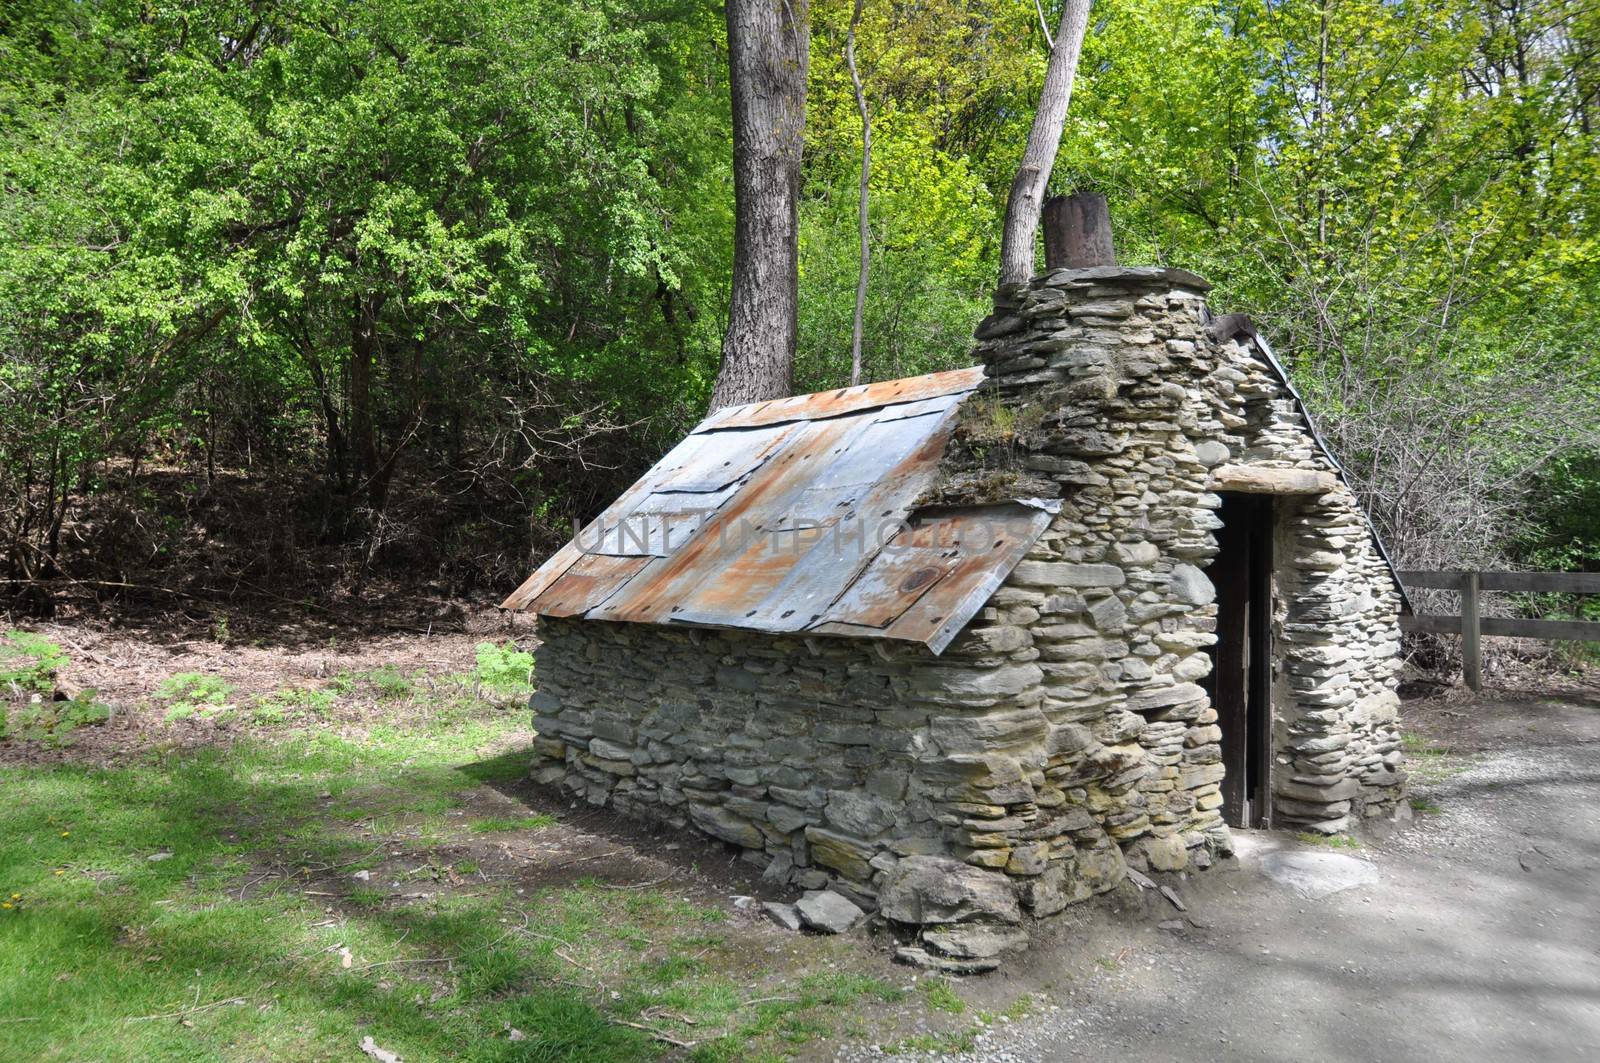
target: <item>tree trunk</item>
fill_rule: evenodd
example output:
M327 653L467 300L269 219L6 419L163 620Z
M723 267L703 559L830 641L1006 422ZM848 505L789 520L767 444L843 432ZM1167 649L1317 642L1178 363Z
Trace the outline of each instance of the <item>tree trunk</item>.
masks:
M726 0L732 102L736 225L729 323L723 344L722 363L711 401L711 409L790 395L797 333L798 203L809 50L809 0Z
M1044 196L1059 145L1089 15L1090 0L1065 0L1041 95L1018 172L1010 190L1002 233L1000 283L1001 288L1028 283L1035 270L1035 242Z
M871 164L871 122L856 59L855 48L857 32L863 9L863 0L855 0L852 16L847 33L845 55L862 124L862 163L858 199L859 265L852 333L852 367L850 384L854 386L861 382L864 315L869 279L870 250L869 209L869 187Z
M1076 192L1071 195L1052 197L1044 203L1043 220L1046 269L1051 270L1066 268L1074 269L1116 265L1108 205L1103 195L1087 192Z
M377 315L382 303L381 296L357 296L351 321L350 400L349 426L351 447L355 461L354 476L358 492L368 493L379 470L378 447L372 393L372 376L377 345Z

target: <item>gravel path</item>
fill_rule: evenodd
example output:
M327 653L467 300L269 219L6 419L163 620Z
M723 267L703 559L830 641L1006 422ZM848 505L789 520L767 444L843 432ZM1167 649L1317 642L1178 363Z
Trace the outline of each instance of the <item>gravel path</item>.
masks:
M1018 1021L993 1025L971 1053L940 1058L959 1060L1289 1060L1600 1061L1600 699L1479 701L1460 748L1479 749L1465 758L1425 758L1412 794L1439 809L1385 843L1341 854L1370 862L1371 881L1314 900L1265 874L1268 853L1306 849L1291 836L1253 833L1243 838L1237 867L1192 883L1199 926L1171 923L1172 912L1151 914L1167 926L1136 929L1118 961L1072 977L1041 1010Z

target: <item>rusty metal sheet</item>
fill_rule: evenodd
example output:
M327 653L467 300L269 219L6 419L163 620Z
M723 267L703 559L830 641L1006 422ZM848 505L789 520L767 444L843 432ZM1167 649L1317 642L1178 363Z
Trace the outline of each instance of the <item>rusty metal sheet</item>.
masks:
M779 450L794 430L790 426L773 426L742 432L713 432L692 434L683 441L681 453L675 448L674 461L657 466L651 473L652 492L707 492L720 490L743 478Z
M960 555L952 569L883 632L886 638L925 642L934 653L939 654L991 597L1049 525L1054 510L1017 504L982 507L948 515L949 532L960 544Z
M532 606L535 601L583 555L575 541L566 544L548 559L500 604L500 608L519 611L526 610L537 612Z
M767 630L794 631L816 622L829 604L873 559L886 541L893 539L920 495L931 485L954 423L954 406L948 412L919 418L878 421L857 434L858 444L851 449L854 455L877 456L879 479L868 485L845 483L814 489L840 495L840 502L848 500L829 532L798 559L784 579L741 621ZM840 455L835 464L842 463L847 455ZM854 473L840 479L855 479Z
M814 477L826 466L825 458L855 426L848 417L804 424L700 533L669 558L661 573L612 604L624 618L658 622L672 620L745 626L746 614L757 606L796 561L796 555L772 548L772 532L792 513Z
M550 558L504 605L544 614L606 620L909 639L941 649L989 597L1048 523L1048 513L1014 504L928 515L919 521L913 507L935 476L961 403L983 379L976 368L726 410L707 419L578 536ZM616 531L631 516L640 524L629 533ZM929 540L929 527L939 528L944 539Z
M984 367L978 366L908 378L734 407L725 408L711 416L696 429L696 433L774 424L792 421L816 420L855 413L896 403L903 403L974 391L984 380Z
M543 615L566 617L582 615L612 597L648 564L650 557L621 557L598 554L588 554L581 557L537 597L537 611Z
M741 484L733 483L718 490L701 492L659 491L646 496L632 511L613 524L606 524L579 538L578 543L583 552L627 556L667 556L689 541L705 521L709 519L739 491Z
M847 623L861 628L883 629L898 619L956 567L961 557L959 547L923 545L886 550L878 555L873 562L846 590L818 621L822 623Z

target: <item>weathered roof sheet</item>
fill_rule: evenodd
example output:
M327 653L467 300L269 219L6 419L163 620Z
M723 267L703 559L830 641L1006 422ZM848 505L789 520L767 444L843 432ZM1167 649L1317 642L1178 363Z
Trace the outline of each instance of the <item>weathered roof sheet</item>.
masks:
M551 616L899 639L921 642L939 653L983 605L1046 527L1054 504L1019 502L954 510L915 510L915 503L935 476L959 406L983 381L981 366L720 410L709 417L502 604Z

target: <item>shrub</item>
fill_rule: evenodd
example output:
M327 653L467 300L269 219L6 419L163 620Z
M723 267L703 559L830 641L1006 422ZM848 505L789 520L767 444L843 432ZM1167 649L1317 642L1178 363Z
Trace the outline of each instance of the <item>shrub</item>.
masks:
M212 718L232 709L230 700L234 687L220 677L196 672L178 672L164 680L157 688L156 697L168 704L166 719L171 721L199 715L204 718Z
M54 689L56 672L68 662L68 658L60 646L39 635L24 631L10 630L0 640L0 687L14 687L23 691L50 694Z
M477 665L474 678L482 690L508 697L530 694L533 688L534 659L532 654L518 650L514 643L508 641L503 646L490 642L479 643L476 647Z
M0 702L0 739L56 742L78 728L101 724L110 718L110 707L93 700L94 691L86 691L77 698L65 701L44 700L8 708Z

